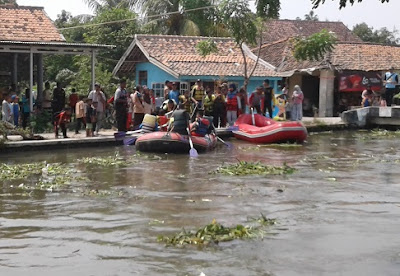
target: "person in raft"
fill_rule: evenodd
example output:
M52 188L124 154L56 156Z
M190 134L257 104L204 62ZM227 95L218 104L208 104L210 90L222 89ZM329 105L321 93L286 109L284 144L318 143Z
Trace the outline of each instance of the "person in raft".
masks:
M69 107L67 107L57 115L55 117L54 124L55 138L58 138L59 131L58 133L59 128L61 128L63 135L64 138L69 138L67 135L67 125L71 120L71 108Z
M197 111L197 115L195 120L191 126L191 133L193 136L204 137L205 135L210 133L210 122L208 119L204 118L204 110L201 109Z

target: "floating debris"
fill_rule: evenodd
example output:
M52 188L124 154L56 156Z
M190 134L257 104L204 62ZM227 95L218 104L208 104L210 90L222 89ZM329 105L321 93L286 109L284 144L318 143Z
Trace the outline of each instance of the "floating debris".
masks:
M266 233L264 227L266 226L275 224L275 220L266 218L264 215L260 218L255 219L252 221L260 223L256 226L246 226L239 224L233 227L226 227L219 223L214 219L211 224L209 224L199 229L195 232L191 231L188 232L184 229L179 233L171 237L159 236L158 238L158 242L163 242L169 245L184 245L188 244L193 245L200 245L217 244L220 242L226 242L238 239L245 239L262 238Z
M271 166L262 164L259 162L253 162L239 161L239 163L229 165L220 167L215 171L213 173L228 175L244 176L245 175L279 175L290 174L295 173L296 169L289 166L285 163L281 166Z
M90 166L112 167L125 166L133 162L129 159L124 159L117 154L113 156L103 157L88 157L76 160L80 163Z

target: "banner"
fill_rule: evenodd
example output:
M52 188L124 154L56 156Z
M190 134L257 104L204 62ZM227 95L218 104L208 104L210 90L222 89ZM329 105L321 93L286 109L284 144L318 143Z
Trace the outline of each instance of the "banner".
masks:
M382 76L381 72L344 72L339 75L339 92L361 92L368 88L366 87L370 84L373 91L379 91L383 88Z

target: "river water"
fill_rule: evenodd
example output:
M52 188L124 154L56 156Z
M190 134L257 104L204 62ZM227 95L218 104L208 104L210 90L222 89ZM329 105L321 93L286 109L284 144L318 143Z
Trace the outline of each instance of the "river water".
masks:
M400 155L398 151L400 137L376 137L365 132L342 132L310 135L307 143L301 147L259 147L231 139L233 150L222 146L213 152L193 160L185 155L140 155L135 158L137 162L122 168L87 167L77 163L77 159L87 156L110 156L118 152L122 157L135 155L134 147L113 147L101 149L84 149L21 153L2 156L2 160L12 163L46 162L60 162L78 169L89 179L79 186L110 191L106 196L90 196L71 190L23 194L9 187L24 181L4 181L0 202L0 275L199 275L203 273L208 276L215 275L400 275ZM180 248L157 243L157 235L171 235L183 229L194 230L209 223L214 219L225 225L245 224L249 216L257 216L261 213L277 220L277 224L267 229L268 233L263 239L239 240L206 247L187 246ZM209 174L216 167L235 160L258 161L268 164L281 165L285 162L299 170L291 175L234 177Z

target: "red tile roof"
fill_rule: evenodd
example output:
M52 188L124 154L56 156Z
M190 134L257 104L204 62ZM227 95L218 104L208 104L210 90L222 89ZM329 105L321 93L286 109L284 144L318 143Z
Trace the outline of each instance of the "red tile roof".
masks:
M208 39L207 37L180 36L158 35L136 35L135 40L135 47L131 47L127 53L126 59L122 58L113 72L128 73L133 71L135 66L131 64L143 61L138 59L139 56L137 47L141 47L145 51L149 58L153 60L160 65L173 71L175 75L196 76L242 76L244 65L242 53L232 38L213 38L219 51L204 57L197 52L196 47L198 42ZM261 61L257 66L253 76L278 76L273 67ZM255 63L253 55L248 51L247 59L249 71Z
M300 36L309 36L322 30L325 29L329 31L334 32L338 40L342 42L363 42L360 38L352 33L342 22L313 21L299 20L268 20L265 24L265 29L263 33L263 43L271 43L277 41L283 40L291 37Z
M29 7L21 6L17 7L5 6L0 6L0 40L7 41L32 41L49 42L56 41L61 42L65 40L42 8L38 7Z
M344 70L371 71L383 71L393 66L397 69L400 69L400 46L392 46L379 44L363 43L350 43L340 42L336 44L333 52L326 55L324 60L316 61L297 61L293 56L291 44L289 39L283 40L263 46L260 57L264 60L270 63L276 67L278 71L282 72L314 68L322 68L331 65L339 69Z

